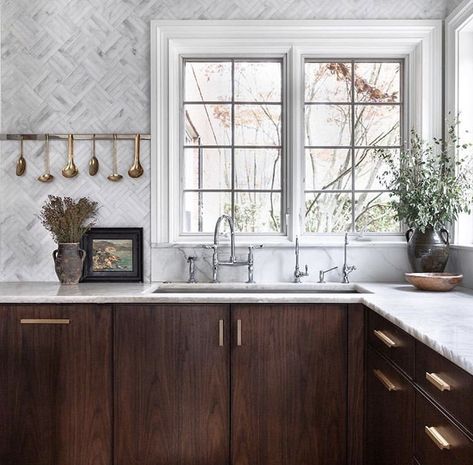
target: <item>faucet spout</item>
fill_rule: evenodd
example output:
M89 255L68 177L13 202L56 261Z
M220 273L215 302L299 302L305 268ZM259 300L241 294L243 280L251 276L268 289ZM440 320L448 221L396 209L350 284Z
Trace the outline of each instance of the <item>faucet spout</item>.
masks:
M219 243L220 227L221 223L225 220L228 224L230 229L230 253L229 262L233 264L236 260L235 253L235 237L234 222L232 217L226 214L223 214L218 218L215 226L214 235L214 246L218 247Z

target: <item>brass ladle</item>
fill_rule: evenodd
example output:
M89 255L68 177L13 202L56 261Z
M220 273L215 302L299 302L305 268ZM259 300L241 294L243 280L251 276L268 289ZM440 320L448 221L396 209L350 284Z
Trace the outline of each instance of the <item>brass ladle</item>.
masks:
M26 170L26 161L23 155L23 150L24 144L23 137L21 137L20 140L20 154L16 164L16 175L19 176L23 176Z
M117 135L113 133L112 150L112 174L108 176L108 180L115 182L120 181L123 177L122 175L118 174L118 166L117 145Z
M76 176L79 172L74 162L74 150L73 143L74 141L73 134L68 134L68 151L67 156L68 158L66 166L62 169L62 175L67 178L72 178Z
M140 148L141 136L139 133L135 135L134 142L134 161L132 165L128 171L128 175L132 178L138 178L143 175L144 170L140 162Z
M97 158L96 157L96 136L97 135L93 134L92 143L92 156L89 162L89 175L94 177L97 173L99 169L99 162Z
M50 172L50 157L49 138L49 134L45 135L44 158L44 173L40 175L37 179L41 182L47 183L52 181L54 177Z

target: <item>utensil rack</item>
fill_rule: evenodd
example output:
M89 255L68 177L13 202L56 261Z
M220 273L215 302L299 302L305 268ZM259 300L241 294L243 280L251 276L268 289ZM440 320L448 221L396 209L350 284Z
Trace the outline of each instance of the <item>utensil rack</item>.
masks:
M0 141L16 140L20 141L21 140L27 141L28 140L45 140L48 136L50 141L55 140L67 140L69 134L52 133L36 134L21 134L5 133L0 135ZM106 140L113 140L116 135L116 140L134 140L135 134L140 134L142 140L151 140L151 134L133 133L102 133L104 134L95 133L95 141ZM93 140L94 133L86 133L78 134L72 133L74 140L78 141L81 140Z

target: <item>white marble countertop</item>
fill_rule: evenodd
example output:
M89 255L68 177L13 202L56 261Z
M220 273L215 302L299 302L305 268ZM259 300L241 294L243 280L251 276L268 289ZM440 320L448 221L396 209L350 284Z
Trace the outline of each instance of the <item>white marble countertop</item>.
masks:
M0 283L0 303L202 303L255 303L362 303L394 323L416 338L473 375L473 291L462 288L446 293L435 293L419 291L406 284L363 283L352 285L351 289L356 289L359 293L337 293L339 289L349 289L343 285L328 282L327 286L310 284L295 285L291 284L282 285L277 293L264 292L271 285L258 285L258 293L253 285L232 285L240 292L225 292L221 289L215 293L202 292L174 293L153 293L159 283L143 284L119 283L109 284L83 283L77 286L61 286L55 283ZM325 292L317 294L308 292L315 287ZM296 285L299 292L292 292ZM252 289L251 293L243 290ZM289 293L283 292L286 287Z

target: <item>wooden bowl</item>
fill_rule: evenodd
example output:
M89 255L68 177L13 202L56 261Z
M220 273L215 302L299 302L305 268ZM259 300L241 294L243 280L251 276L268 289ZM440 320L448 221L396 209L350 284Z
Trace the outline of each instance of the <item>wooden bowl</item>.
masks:
M459 274L445 273L405 273L406 280L420 290L440 292L444 292L452 290L456 286L461 283L463 279L463 275Z

